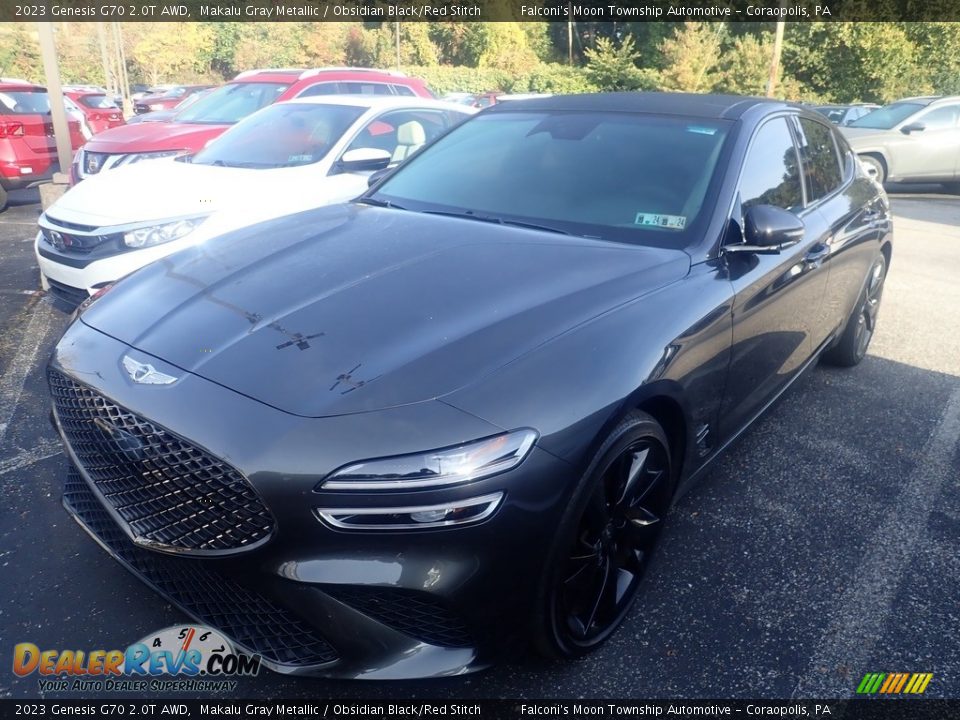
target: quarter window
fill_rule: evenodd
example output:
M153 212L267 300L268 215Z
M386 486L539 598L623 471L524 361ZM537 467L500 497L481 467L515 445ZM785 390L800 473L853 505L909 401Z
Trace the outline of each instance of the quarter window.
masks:
M346 82L341 84L343 85L346 93L353 94L374 95L391 95L392 93L389 85L380 83Z
M337 83L333 82L326 82L309 86L299 93L298 97L309 97L325 95L335 95L340 92Z
M827 126L806 118L799 118L800 131L799 136L799 147L808 194L808 203L812 203L828 195L838 188L842 182L841 167L832 132Z
M743 169L740 192L742 208L746 209L754 205L767 204L791 210L802 207L803 197L798 158L792 135L784 118L776 118L763 124L755 136Z

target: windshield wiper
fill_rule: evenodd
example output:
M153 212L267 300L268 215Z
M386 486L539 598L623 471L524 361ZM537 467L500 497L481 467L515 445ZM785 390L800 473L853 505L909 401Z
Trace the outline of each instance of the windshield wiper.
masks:
M450 211L428 210L430 211L422 211L427 214L461 218L502 225L512 226L566 235L574 235L571 232L555 227L533 223L502 218L494 216L485 216L476 214L471 211L458 212Z
M359 197L352 202L365 204L377 207L401 210L407 209L390 201L369 197Z

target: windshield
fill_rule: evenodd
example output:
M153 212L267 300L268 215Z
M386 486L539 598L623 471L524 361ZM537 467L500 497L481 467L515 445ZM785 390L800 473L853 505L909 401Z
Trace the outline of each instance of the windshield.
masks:
M243 121L194 156L191 163L260 169L290 167L315 163L324 158L333 146L367 109L359 106L295 103L280 103L267 108Z
M875 110L850 123L847 127L853 127L877 129L890 129L917 112L927 107L919 103L897 102Z
M39 89L35 90L28 89L20 90L0 90L0 112L7 114L46 114L50 112L49 99L46 90Z
M79 102L90 108L97 109L118 109L112 99L109 98L104 95L84 95L79 97Z
M289 85L284 83L266 82L256 83L250 82L226 84L214 90L175 116L176 122L208 124L233 124L256 111L274 102L277 98Z
M727 121L706 120L619 113L555 112L551 113L515 111L476 116L425 149L380 185L371 198L415 211L453 213L477 219L530 224L577 235L671 247L686 247L695 235L722 146L730 125Z

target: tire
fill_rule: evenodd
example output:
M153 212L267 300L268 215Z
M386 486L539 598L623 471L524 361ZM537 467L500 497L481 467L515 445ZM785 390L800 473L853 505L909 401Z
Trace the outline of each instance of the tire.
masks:
M886 181L887 173L886 165L882 159L873 155L860 155L859 159L869 174L875 178L881 185Z
M540 583L534 629L535 645L540 653L555 660L578 657L599 648L618 629L636 598L673 494L675 481L667 435L654 418L636 410L623 418L602 444L582 477L560 524Z
M2 212L7 208L8 202L8 194L6 190L0 185L0 212Z
M865 356L875 330L887 269L885 257L881 252L872 264L864 287L836 345L827 350L822 357L829 364L842 367L852 367L859 364Z

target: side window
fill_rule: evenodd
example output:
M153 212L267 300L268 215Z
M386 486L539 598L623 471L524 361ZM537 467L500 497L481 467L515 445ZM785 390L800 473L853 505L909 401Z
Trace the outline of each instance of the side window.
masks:
M807 118L798 118L800 127L799 139L800 143L800 153L808 195L808 203L813 203L829 194L838 188L842 181L841 167L831 129L825 125Z
M409 87L402 85L391 85L392 88L395 94L403 96L415 96L415 92Z
M346 82L341 84L344 88L343 92L351 94L376 95L391 95L392 93L389 85L380 83Z
M740 194L742 207L746 209L753 205L768 204L791 210L802 207L803 198L798 159L792 135L784 118L776 118L763 124L757 132L744 164L741 180Z
M326 82L309 86L300 92L296 97L308 97L324 95L334 95L340 92L337 82Z
M400 162L418 151L427 143L443 132L451 123L448 114L442 111L408 110L398 110L385 113L370 121L358 134L346 149L369 148L381 149L391 153L393 162Z
M955 127L957 123L958 110L960 106L956 105L950 105L937 108L916 119L925 125L927 130L938 130L949 129Z

